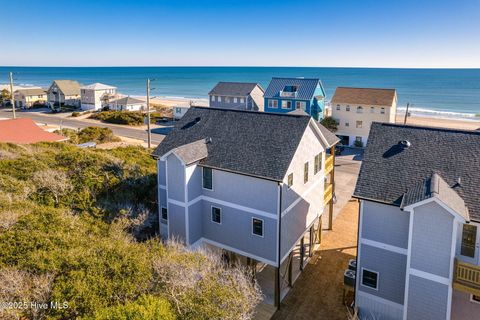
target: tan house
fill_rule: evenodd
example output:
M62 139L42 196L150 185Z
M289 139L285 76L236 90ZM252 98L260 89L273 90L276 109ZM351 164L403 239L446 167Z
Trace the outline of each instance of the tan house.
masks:
M113 86L106 85L101 83L95 83L90 85L84 86L80 88L81 92L81 110L99 110L106 106L110 101L116 97L116 92L117 88Z
M47 92L48 96L48 102L51 107L57 107L61 105L65 105L77 107L80 107L80 98L81 100L80 91L80 85L77 81L71 80L54 80Z
M341 140L341 144L349 146L365 146L368 138L370 129L372 122L391 123L395 123L396 110L397 106L397 95L395 89L362 88L342 87L338 87L331 101L331 116L337 121L338 125L337 135Z
M46 104L47 100L47 90L42 88L30 88L26 89L20 89L14 92L15 102L15 106L18 108L30 108L35 105L42 105Z

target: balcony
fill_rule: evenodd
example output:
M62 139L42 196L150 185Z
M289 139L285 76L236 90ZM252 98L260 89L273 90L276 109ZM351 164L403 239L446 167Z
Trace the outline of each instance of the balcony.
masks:
M325 205L327 203L332 199L333 195L333 184L330 183L325 185L324 197L324 201Z
M325 175L329 174L333 169L334 167L334 155L328 155L326 156L325 165Z
M455 272L453 282L453 288L457 290L463 291L471 294L480 296L480 266L473 265L469 263L463 262L456 259L455 262Z
M297 96L297 92L296 91L294 92L285 91L281 90L279 95L281 96L279 97L295 98Z

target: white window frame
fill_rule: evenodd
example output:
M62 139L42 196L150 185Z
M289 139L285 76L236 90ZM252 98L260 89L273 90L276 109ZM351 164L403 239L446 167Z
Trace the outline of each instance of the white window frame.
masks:
M240 99L239 97L239 103L245 103L245 99L241 97Z
M349 112L350 110L350 105L347 105L346 107L346 111Z
M287 185L288 189L292 188L294 183L294 176L293 172L287 175ZM292 183L293 184L289 185L289 178L291 174L292 178Z
M215 206L212 205L211 208L210 216L211 220L211 222L221 225L222 223L222 208ZM213 210L214 208L219 210L220 214L220 222L217 222L213 220Z
M379 272L370 269L364 268L362 266L361 272L360 285L367 288L378 291L380 289L378 289L380 274ZM363 284L363 276L364 270L368 271L369 272L377 274L377 276L376 287L374 288L370 286L366 285Z
M338 111L342 110L341 109L341 106L337 104L336 109Z
M281 109L283 109L287 110L292 108L292 101L288 100L282 100L281 103ZM284 103L286 104L290 103L290 106L284 107Z
M238 100L237 97L234 97L233 100L234 103L237 103Z
M474 294L470 294L470 301L471 303L480 304L480 301L478 301L473 298Z
M381 110L381 114L385 114L386 112L386 111L385 107L382 107Z
M345 122L345 127L349 127L349 122Z
M362 106L358 106L356 112L360 114L363 113L364 108Z
M213 185L214 178L213 177L214 173L212 172L215 171L211 168L207 167L202 167L202 189L212 191L214 190ZM204 176L203 172L205 168L207 168L211 170L212 174L212 178L211 181L212 179L211 187L213 188L209 189L204 187Z
M264 220L260 218L256 217L252 217L251 231L252 235L259 237L264 238ZM254 233L254 220L257 220L262 221L262 235L257 235L259 234Z
M370 107L370 113L375 113L375 109L372 105L372 107Z
M300 109L305 110L306 108L306 102L304 101L296 101L295 106L296 109Z
M214 101L215 101L216 96L212 95L211 98L212 103Z
M165 223L163 224L168 223L168 218L169 214L168 213L168 208L164 206L161 206L160 219L162 223L165 222ZM164 208L167 212L167 219L164 219L163 216L163 210Z
M356 128L361 129L363 128L363 121L359 120L357 120L356 123Z

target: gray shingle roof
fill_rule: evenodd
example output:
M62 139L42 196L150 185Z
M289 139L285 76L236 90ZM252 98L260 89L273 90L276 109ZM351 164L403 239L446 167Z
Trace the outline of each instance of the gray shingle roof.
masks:
M264 89L257 83L230 82L219 82L209 93L209 95L233 96L248 96L257 85L263 93Z
M73 80L54 80L54 82L62 93L65 95L69 96L74 95L80 95L80 85L77 81Z
M265 91L264 96L266 98L278 98L280 97L279 93L287 86L298 86L297 96L290 99L305 100L311 100L314 96L316 87L320 84L320 80L315 78L310 79L308 78L279 78L275 77L270 81L269 85ZM286 97L281 97L284 99Z
M436 198L461 215L469 222L469 217L468 210L463 199L458 194L439 174L435 173L418 183L409 189L404 195L400 207L403 208L416 203L432 198Z
M310 121L310 116L301 116L281 114L197 107L192 107L176 124L172 131L160 144L154 152L156 156L161 157L173 149L202 139L211 138L210 142L206 144L208 153L207 157L200 161L201 165L277 181L282 181L304 133Z
M178 156L184 163L188 165L195 162L203 159L207 157L208 155L207 145L208 139L201 139L194 142L180 146L171 151Z
M383 123L373 123L371 127L368 141L354 194L355 197L384 203L397 206L401 206L405 194L410 193L405 200L407 203L412 201L407 198L413 196L414 188L436 173L462 198L469 211L471 220L480 222L480 204L478 187L480 183L480 132L411 126L407 126ZM405 140L409 141L411 145L407 149L398 143ZM460 185L456 184L460 177Z
M117 99L112 101L112 103L115 103L119 105L126 105L141 104L145 104L145 101L128 96L123 98Z
M328 147L332 147L332 146L337 144L340 140L335 134L330 131L325 127L318 122L317 125L320 130L322 134L326 140Z

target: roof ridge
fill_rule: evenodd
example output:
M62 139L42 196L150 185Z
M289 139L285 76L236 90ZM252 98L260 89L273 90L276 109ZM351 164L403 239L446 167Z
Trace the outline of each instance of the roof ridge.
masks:
M247 110L231 109L221 108L202 106L191 106L191 108L215 110L226 112L248 113L256 113L263 116L267 115L270 116L278 116L299 117L309 117L310 119L310 115L306 114L305 115L301 115L285 113L265 112L256 111L252 110Z
M341 88L348 89L363 89L380 90L391 90L396 91L396 89L394 88L381 88L365 87L350 87L344 86L340 86L335 89L337 89Z
M405 128L414 129L428 130L435 131L449 132L456 133L467 133L469 134L480 135L480 131L476 130L459 129L453 128L447 128L432 126L413 125L411 124L389 123L373 121L371 125L377 125L393 127Z

